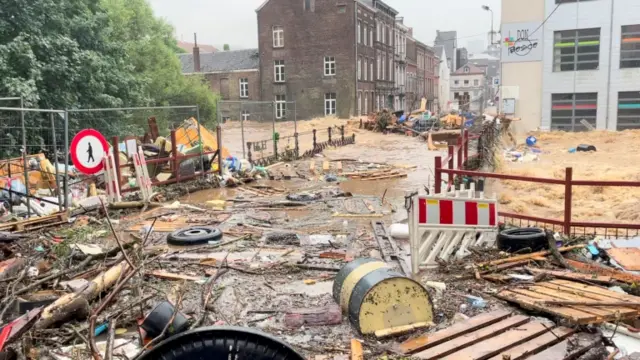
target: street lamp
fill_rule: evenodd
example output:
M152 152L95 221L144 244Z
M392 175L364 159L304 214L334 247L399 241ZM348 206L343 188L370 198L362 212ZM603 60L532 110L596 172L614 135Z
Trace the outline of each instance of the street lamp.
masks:
M491 45L495 44L494 43L494 36L493 25L494 17L492 9L488 6L486 5L482 5L482 9L491 13Z

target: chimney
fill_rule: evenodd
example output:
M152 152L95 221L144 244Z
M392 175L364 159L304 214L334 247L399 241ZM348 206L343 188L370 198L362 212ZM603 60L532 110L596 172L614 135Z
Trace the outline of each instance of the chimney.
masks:
M409 27L408 32L409 36L412 37L413 37L413 27Z
M198 34L194 33L194 41L193 54L194 68L194 72L199 72L201 71L200 60L200 54L199 49L197 43L197 35Z

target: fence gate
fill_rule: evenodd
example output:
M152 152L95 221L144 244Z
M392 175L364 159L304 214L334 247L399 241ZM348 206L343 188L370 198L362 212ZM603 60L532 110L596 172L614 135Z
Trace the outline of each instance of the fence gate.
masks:
M470 188L458 190L432 196L413 195L410 200L411 205L408 210L412 269L414 276L422 269L438 267L438 260L448 261L453 257L462 257L469 254L468 246L493 246L498 232L497 209L497 201L484 198L483 193L476 193L472 183Z

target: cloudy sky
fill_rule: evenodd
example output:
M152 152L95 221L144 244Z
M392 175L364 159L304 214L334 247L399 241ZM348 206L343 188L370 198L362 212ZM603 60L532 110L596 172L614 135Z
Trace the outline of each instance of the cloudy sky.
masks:
M220 48L227 42L234 49L257 47L257 30L255 9L261 5L264 0L149 0L156 14L170 22L176 29L176 36L179 40L192 41L194 31L198 34L198 43L214 45ZM423 0L385 0L388 4L400 12L398 16L404 16L406 25L414 27L414 36L420 41L432 45L437 30L458 30L459 45L477 47L481 45L480 41L486 45L487 34L491 25L490 13L481 9L483 4L491 7L494 13L494 28L498 29L500 21L500 0L447 0L443 1Z

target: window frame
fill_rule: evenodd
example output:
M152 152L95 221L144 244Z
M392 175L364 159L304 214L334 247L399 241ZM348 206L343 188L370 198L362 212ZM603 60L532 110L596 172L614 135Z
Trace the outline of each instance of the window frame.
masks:
M276 25L272 26L272 44L273 48L283 48L284 46L284 27L280 25Z
M640 24L631 24L629 25L622 25L621 28L620 59L620 69L636 68L640 68ZM623 54L635 54L637 57L629 59L623 59Z
M561 93L551 94L550 126L551 130L561 130L575 132L585 131L587 130L580 122L583 118L596 128L597 122L598 100L598 92L584 92L582 93ZM586 113L586 111L592 111L593 113ZM571 114L565 114L568 110ZM555 118L556 124L553 123ZM576 108L577 105L581 108Z
M474 85L472 86L480 86L480 81L478 79L474 79L473 82Z
M628 129L640 129L640 91L625 91L623 92L618 92L618 108L616 126L616 130L620 131ZM627 122L621 122L621 119L631 119Z
M601 28L582 28L580 29L573 29L558 31L554 31L553 38L553 72L582 71L599 70L599 63L601 51L600 46L602 33ZM597 32L597 34L588 34L588 32ZM595 60L587 58L597 56ZM589 53L584 50L591 50Z
M241 117L242 121L248 121L250 117L250 114L248 110L242 110L241 113Z
M248 78L240 78L239 80L239 84L240 98L248 98L249 96L249 83Z
M361 70L362 62L362 57L358 57L357 62L357 78L358 80L362 80L362 68Z
M275 115L276 119L282 119L286 117L286 95L275 95L274 107Z
M337 72L335 56L325 56L324 59L324 76L335 76Z
M362 25L361 20L358 20L357 27L357 43L360 44L361 44L362 38L362 32L361 34L362 29Z
M286 81L285 72L285 65L284 60L274 60L274 82L279 83L283 83Z
M368 58L365 57L363 60L364 60L363 67L363 79L364 81L368 81L368 65L369 61Z
M373 27L371 27L369 33L369 46L373 47L374 46L373 31Z
M336 115L337 113L337 97L336 93L325 93L324 102L324 112L325 116Z

